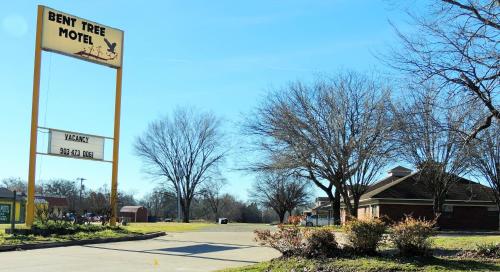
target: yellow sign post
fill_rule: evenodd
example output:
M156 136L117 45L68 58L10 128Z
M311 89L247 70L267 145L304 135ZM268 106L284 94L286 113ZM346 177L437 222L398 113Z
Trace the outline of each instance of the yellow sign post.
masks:
M36 32L32 111L28 183L28 194L26 220L26 225L31 226L34 220L34 209L37 144L40 75L42 50L55 52L91 62L108 66L117 69L116 86L113 145L111 197L111 216L110 223L113 227L116 223L117 207L117 183L121 101L122 75L123 45L124 31L106 26L43 6L39 5L37 12L37 25Z

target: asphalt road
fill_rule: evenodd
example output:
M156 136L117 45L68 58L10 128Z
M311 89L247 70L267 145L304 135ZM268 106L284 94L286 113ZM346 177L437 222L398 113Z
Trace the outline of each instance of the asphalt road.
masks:
M274 258L279 256L278 252L272 249L258 246L253 240L253 227L233 226L217 227L195 232L175 233L170 233L166 236L149 240L78 246L0 253L0 271L52 272L63 271L118 271L123 272L132 271L212 271L225 268L249 265Z

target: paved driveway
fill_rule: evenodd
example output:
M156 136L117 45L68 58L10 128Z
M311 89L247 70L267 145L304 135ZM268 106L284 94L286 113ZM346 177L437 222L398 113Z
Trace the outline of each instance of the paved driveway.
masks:
M258 246L253 240L254 236L250 229L227 226L227 229L221 228L213 228L198 232L170 233L166 236L150 240L79 246L0 253L0 271L34 271L38 272L77 271L211 271L231 267L250 265L277 257L279 253L275 250Z

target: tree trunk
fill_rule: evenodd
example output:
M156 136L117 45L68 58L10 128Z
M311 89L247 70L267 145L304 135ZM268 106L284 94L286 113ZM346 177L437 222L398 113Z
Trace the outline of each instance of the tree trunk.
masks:
M498 204L497 202L498 210L497 212L498 216L498 229L500 232L500 201Z
M359 200L360 197L356 196L353 196L353 197L352 214L350 214L354 217L352 218L358 218L358 214Z
M331 192L327 195L329 196L332 207L332 215L333 221L335 225L340 225L341 222L340 217L340 192L339 190L335 190L335 194L334 196Z
M439 197L435 197L433 201L433 208L434 216L436 223L438 226L439 228L439 221L441 217L442 211L443 211L444 199L442 199Z
M218 222L219 214L219 213L217 210L215 213L215 222Z
M284 219L286 212L287 211L280 211L279 213L278 211L279 220L280 224L283 224L284 223Z
M353 205L351 203L351 199L348 194L349 193L343 192L342 195L344 202L346 214L346 221L348 221L352 218L357 218L357 211L354 211Z
M190 201L186 199L181 199L181 205L183 216L183 217L182 221L185 223L189 223L190 204Z

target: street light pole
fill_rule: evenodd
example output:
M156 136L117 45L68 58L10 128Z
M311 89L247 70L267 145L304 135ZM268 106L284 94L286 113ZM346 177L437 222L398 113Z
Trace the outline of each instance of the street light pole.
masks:
M79 208L81 214L82 210L81 208L82 206L82 195L83 185L83 181L87 179L83 178L77 178L77 180L80 180L80 185L79 200L79 204L78 208Z

